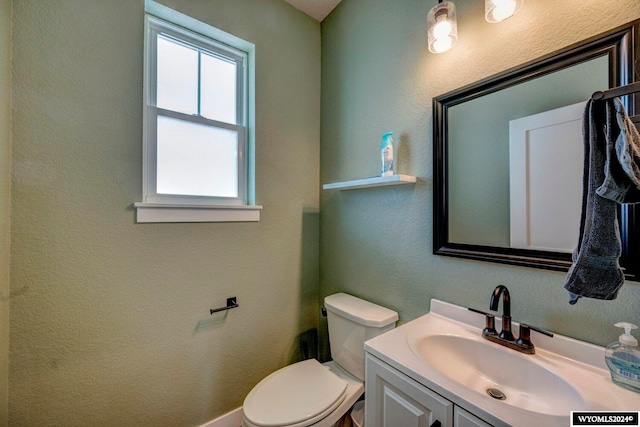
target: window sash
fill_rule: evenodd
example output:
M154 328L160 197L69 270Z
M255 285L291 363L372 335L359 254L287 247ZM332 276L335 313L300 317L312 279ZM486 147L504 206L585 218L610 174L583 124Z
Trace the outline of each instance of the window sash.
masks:
M247 99L248 76L246 71L247 53L183 29L153 17L147 16L148 27L149 65L150 70L146 75L149 79L150 86L146 98L146 105L157 106L157 84L156 80L157 60L157 38L161 35L177 43L211 55L220 59L236 63L236 79L237 85L236 110L236 124L246 126L248 104ZM200 88L198 83L198 93Z
M247 141L245 127L181 113L149 106L147 108L148 114L147 131L149 138L153 143L148 145L146 152L147 173L144 174L147 179L145 186L147 190L144 201L148 203L204 204L217 204L244 205L248 204L247 195ZM238 197L220 197L189 195L179 195L157 194L157 122L159 116L162 116L222 129L232 130L238 132Z
M246 122L248 117L248 93L247 53L183 29L148 15L146 20L147 52L145 64L145 126L143 172L144 202L149 203L213 205L248 205L248 139ZM234 198L186 195L157 194L157 127L158 115L214 127L236 131L238 135L238 197ZM197 50L202 54L207 54L226 61L236 62L236 123L227 123L203 117L199 115L190 115L157 107L157 41L159 35L186 46ZM200 109L200 78L198 78L198 112Z

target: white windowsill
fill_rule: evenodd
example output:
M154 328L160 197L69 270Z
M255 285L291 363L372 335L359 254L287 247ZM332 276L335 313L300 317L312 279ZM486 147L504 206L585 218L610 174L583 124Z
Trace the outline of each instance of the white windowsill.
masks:
M137 211L136 223L161 223L192 222L255 222L260 220L260 212L263 206L251 205L215 205L163 204L138 202L133 204Z

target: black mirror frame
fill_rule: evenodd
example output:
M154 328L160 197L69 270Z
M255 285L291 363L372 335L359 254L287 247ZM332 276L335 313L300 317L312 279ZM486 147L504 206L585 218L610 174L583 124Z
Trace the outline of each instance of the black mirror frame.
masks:
M475 245L449 242L448 199L449 195L448 174L448 109L453 106L591 59L604 55L609 56L609 88L633 83L635 71L636 49L640 44L640 19L617 28L486 79L442 95L433 99L434 224L433 254L568 272L571 265L571 254L558 252ZM640 206L630 205L620 205L619 218L622 243L622 254L620 262L628 279L637 280L640 267ZM640 96L631 95L625 103L630 115L640 112Z

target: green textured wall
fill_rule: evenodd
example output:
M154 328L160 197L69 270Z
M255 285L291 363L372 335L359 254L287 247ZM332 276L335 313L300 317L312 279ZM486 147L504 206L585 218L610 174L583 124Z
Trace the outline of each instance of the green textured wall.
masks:
M399 172L418 176L421 181L418 185L347 191L323 191L321 196L320 253L321 297L336 291L345 291L397 310L403 323L428 313L430 298L487 310L491 291L500 283L511 289L513 318L600 345L614 341L618 334L611 324L623 320L640 323L640 285L628 281L615 301L582 300L575 306L569 306L567 294L562 288L566 274L554 272L432 255L433 170L432 165L432 98L531 60L640 17L640 3L636 0L547 0L525 1L520 13L499 25L484 22L483 2L478 0L457 0L459 41L452 51L438 55L428 53L426 18L428 11L438 2L418 0L344 0L322 24L322 87L321 182L326 183L373 176L378 172L380 136L388 131L394 131L399 145Z
M10 97L11 91L11 4L10 0L0 0L0 426L6 426L8 421L8 395L9 317L10 241L10 213L11 191L10 136L11 123L10 111L11 101Z
M13 2L13 145L12 228L9 425L32 426L196 426L240 406L247 392L264 376L298 358L298 336L317 325L318 301L319 156L320 120L320 24L280 0L161 0L163 4L256 44L256 203L264 206L260 223L136 224L131 204L142 199L142 136L143 0L17 0ZM228 296L237 296L240 308L210 317L208 309L224 305ZM7 191L1 186L0 197L4 206ZM7 347L0 333L0 355ZM0 217L2 237L6 218ZM4 133L0 134L4 154Z

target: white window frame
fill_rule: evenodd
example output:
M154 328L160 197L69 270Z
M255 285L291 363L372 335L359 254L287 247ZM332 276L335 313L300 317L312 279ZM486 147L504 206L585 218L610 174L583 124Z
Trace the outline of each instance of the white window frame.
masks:
M137 222L202 222L259 221L261 206L254 205L253 139L251 123L254 123L253 110L253 69L253 46L243 41L243 47L252 47L248 51L231 46L228 42L237 38L150 1L150 4L172 12L171 17L178 16L179 26L150 15L145 15L144 105L143 158L143 201L133 205L137 210ZM213 128L229 129L238 132L238 197L230 198L158 194L156 190L157 170L157 119L162 116L207 125ZM192 115L156 107L156 94L157 36L161 35L180 43L184 44L211 55L236 62L237 75L236 124L226 123L203 117L198 114ZM183 28L185 22L193 21L200 27L204 25L217 34L224 34L225 43Z

